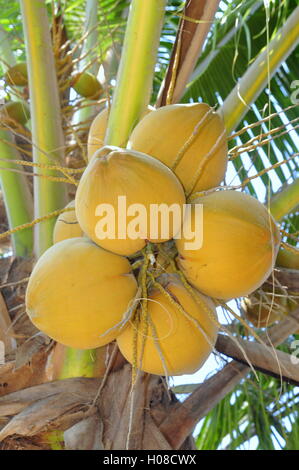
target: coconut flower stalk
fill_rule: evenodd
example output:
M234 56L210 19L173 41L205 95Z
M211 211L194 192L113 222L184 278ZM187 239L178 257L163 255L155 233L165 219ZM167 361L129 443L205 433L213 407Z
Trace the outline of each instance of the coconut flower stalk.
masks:
M270 210L274 218L279 221L286 215L296 208L299 204L299 177L293 183L288 185L279 192L273 196L270 202Z
M20 166L13 163L13 160L21 160L21 156L15 147L14 137L9 130L0 130L0 153L1 157L0 168L0 182L3 193L6 211L10 230L16 227L31 221L33 216L33 200L26 177L19 172ZM30 228L17 232L12 235L12 242L14 255L23 257L32 255L33 245L33 230ZM15 58L7 38L6 32L0 26L0 49L3 60L2 66L5 71L16 63Z
M134 126L146 108L149 102L152 89L153 78L162 26L166 4L166 0L133 0L131 4L127 25L122 54L117 77L117 83L113 98L105 140L106 144L122 147L126 146L130 134Z
M82 50L82 55L88 54L89 55L80 62L82 69L88 63L92 62L88 69L89 72L96 75L98 71L99 64L96 60L96 49L98 38L97 23L98 25L98 8L99 4L98 0L87 0L85 10L85 33L87 36L84 42Z
M0 168L0 178L9 225L9 230L32 221L33 213L33 202L26 176L20 173L20 165L14 164L13 160L22 160L17 150L13 147L14 143L14 139L10 132L6 131L0 130L0 153L1 157ZM12 236L13 251L16 256L26 257L32 255L33 243L33 231L31 227L15 232Z
M95 59L96 50L97 50L98 33L97 29L98 19L98 8L99 4L98 0L87 0L85 10L85 29L84 34L87 35L82 48L82 55L85 56L79 63L81 69L87 68L87 71L91 73L96 76L98 72L99 64ZM76 118L78 122L82 122L86 121L91 118L94 111L94 106L87 106L80 109L77 114ZM92 62L90 66L87 65Z
M44 165L62 165L64 154L64 140L61 121L59 95L53 51L51 45L50 31L46 5L43 0L37 0L33 2L29 0L20 0L28 64L31 117L32 121L33 162ZM35 203L34 214L36 218L43 216L63 207L66 203L66 194L65 187L60 182L52 181L50 177L57 176L59 172L46 169L36 169L35 171L43 177L36 177L34 181ZM52 235L55 219L50 217L49 219L35 226L35 255L40 256L52 243Z
M0 27L0 45L2 62L2 66L5 70L9 67L11 67L16 64L16 60L12 50L11 51L10 43L8 39L7 34L1 24Z
M219 111L223 116L228 134L236 128L251 105L265 87L282 62L288 57L295 48L299 42L299 5L286 21L284 25L276 34L267 47L259 55L246 72L226 99Z

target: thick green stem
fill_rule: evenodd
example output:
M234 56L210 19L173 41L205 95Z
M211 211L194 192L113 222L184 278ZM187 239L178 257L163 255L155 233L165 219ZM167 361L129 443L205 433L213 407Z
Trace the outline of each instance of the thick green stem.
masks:
M61 380L74 377L99 377L104 375L105 371L105 364L107 347L102 347L92 350L82 350L68 347L58 344L55 347L54 354L52 359L53 369L53 380Z
M282 62L288 57L295 48L299 42L299 5L290 16L282 28L277 33L266 49L262 51L226 99L219 111L223 116L228 133L232 132L235 129L249 109L249 107L255 100L266 86L269 78L273 75Z
M45 0L20 0L21 6L28 64L30 99L32 125L33 157L34 162L51 165L55 164L62 165L64 152L64 140L61 119L58 86L53 52L51 44L50 30ZM35 178L34 182L35 204L35 217L43 216L64 206L66 202L66 190L62 183L52 181L46 178L58 174L52 171L41 169L36 172L44 176ZM37 225L35 235L35 252L38 257L52 244L52 235L55 219L51 218L46 221Z
M13 164L13 160L20 160L21 158L14 146L14 139L10 132L6 131L0 130L0 179L10 230L20 225L25 224L31 221L33 217L33 203L32 196L29 189L28 182L25 175L18 173L21 169L20 165ZM33 231L31 227L17 232L12 235L13 248L15 255L24 257L32 255L33 245Z
M99 65L96 60L96 48L98 40L98 33L97 29L98 19L98 12L99 0L86 0L86 4L85 11L86 15L85 18L85 34L88 34L85 40L82 50L82 55L88 54L81 62L83 68L89 63L92 64L88 67L88 71L93 74L96 75L98 71Z
M270 211L274 218L279 222L283 217L291 212L299 206L299 177L291 184L283 188L281 191L274 195L270 201ZM277 258L276 263L279 266L285 267L291 269L299 269L299 251L290 251L283 248L280 248Z
M33 201L26 176L18 173L22 168L18 165L13 164L13 160L22 160L18 152L14 147L15 144L13 135L10 131L0 130L0 182L5 204L6 213L8 218L9 225L9 229L13 229L18 226L30 222L33 216ZM31 256L33 248L33 231L31 227L18 232L12 235L13 252L17 256ZM0 49L3 62L1 64L5 72L9 67L15 65L16 61L8 40L6 31L0 26Z
M152 88L153 77L166 3L166 0L132 0L124 42L122 55L117 78L117 83L113 98L105 141L105 144L125 147L132 129L148 105Z
M288 185L279 192L273 196L270 202L270 209L271 213L275 219L279 221L286 215L296 208L299 204L299 177L292 184Z
M88 68L88 72L92 73L93 75L97 75L99 66L98 62L95 60L96 56L98 37L97 25L98 19L98 8L99 4L98 0L87 0L85 10L86 15L85 20L85 29L84 34L88 34L83 45L82 52L83 57L88 51L88 55L80 62L81 69L85 69L90 62L91 64ZM76 122L84 122L91 118L94 112L94 106L87 106L80 109L77 113L75 118Z
M11 49L9 41L7 35L7 33L2 26L1 24L0 27L0 39L1 61L1 65L4 70L5 71L16 63L15 57L12 50Z

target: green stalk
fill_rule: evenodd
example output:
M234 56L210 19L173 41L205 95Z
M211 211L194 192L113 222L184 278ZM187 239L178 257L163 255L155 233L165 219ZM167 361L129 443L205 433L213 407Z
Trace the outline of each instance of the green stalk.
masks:
M28 64L31 117L32 122L33 162L49 165L62 165L64 153L64 140L62 128L58 87L48 19L46 5L44 0L20 0ZM66 203L66 193L65 186L59 182L54 182L46 178L48 176L58 176L57 172L41 169L35 171L45 177L36 177L34 181L35 205L35 217L38 218L63 207ZM35 252L38 257L52 244L52 235L55 219L51 218L35 226Z
M275 219L279 221L286 215L296 208L299 204L299 177L292 184L288 185L279 192L273 196L270 202L270 209L271 213Z
M106 368L105 364L107 348L105 346L92 350L82 350L69 347L65 347L58 343L55 347L52 360L53 370L53 375L52 380L61 380L73 377L100 377L104 375Z
M97 61L94 61L95 57L98 39L97 22L98 24L98 8L99 4L98 0L87 0L85 10L86 15L85 20L85 28L84 34L89 33L85 40L82 50L82 56L89 51L89 53L80 63L81 69L83 69L87 66L89 62L93 61L92 65L88 68L88 72L89 72L96 76L98 72L99 65ZM91 118L94 112L94 106L87 106L80 109L76 115L76 122L84 122Z
M269 206L270 206L270 211L274 218L279 222L284 216L288 214L299 206L299 177L291 184L285 187L271 198ZM290 269L299 269L299 250L295 251L289 251L281 247L278 254L276 262L277 265L283 267Z
M226 99L219 111L223 116L228 133L232 132L237 126L247 112L250 106L259 95L268 83L269 75L272 76L280 65L291 53L295 48L299 42L299 5L289 17L283 27L277 33L268 46L263 52L262 51Z
M52 372L50 380L62 380L74 377L86 377L90 378L95 377L103 377L106 371L106 347L102 347L92 350L83 350L66 347L60 344L56 344L50 360ZM52 450L62 450L64 447L64 431L51 431L44 436Z
M85 59L81 60L82 68L86 66L88 62L93 62L88 68L89 72L95 75L97 75L99 65L97 61L93 60L96 58L96 48L98 40L98 33L97 29L98 19L98 8L99 4L98 0L87 0L85 10L85 34L89 33L84 42L82 50L82 55L89 52Z
M107 144L125 147L132 129L149 103L157 54L164 15L167 0L132 0L124 42L122 55L118 72L116 88L113 97L105 142Z
M95 362L94 355L97 350L82 350L71 348L66 348L65 352L65 356L59 378L60 379L83 376L84 377L94 377L94 366Z
M15 142L12 133L4 130L0 130L0 153L1 157L0 164L0 183L3 194L6 212L8 219L10 230L20 225L25 224L31 221L33 216L33 202L26 176L14 171L21 171L20 165L15 165L12 160L21 160L21 156L14 146ZM33 247L33 231L31 227L18 232L12 235L12 242L14 254L22 257L31 256ZM0 47L1 55L3 60L2 67L5 71L10 67L15 65L16 61L8 40L6 31L0 25Z
M15 65L16 61L15 57L12 50L11 49L9 41L7 35L7 33L2 26L1 24L0 27L0 39L1 61L1 65L5 72L9 67Z
M32 221L33 215L33 203L32 196L29 189L28 182L25 175L18 173L22 167L13 163L13 160L20 160L21 158L17 150L13 147L14 141L12 134L6 131L0 130L0 179L9 225L9 230ZM26 257L32 255L33 245L33 232L32 228L27 228L19 231L12 235L13 252L17 256Z

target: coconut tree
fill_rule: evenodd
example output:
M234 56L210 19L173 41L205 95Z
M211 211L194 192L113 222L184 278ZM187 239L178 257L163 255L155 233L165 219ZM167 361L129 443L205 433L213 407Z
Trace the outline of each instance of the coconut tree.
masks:
M2 193L1 276L0 339L5 347L5 362L0 367L0 444L2 449L238 449L253 446L259 449L298 449L299 437L297 404L299 376L296 363L296 333L299 329L298 290L298 233L299 229L298 140L297 132L299 88L298 74L299 8L296 1L241 1L111 0L49 1L45 0L1 2L0 34L2 98L0 140L1 155L0 180ZM266 281L246 299L239 297L232 301L215 299L221 325L213 352L216 359L207 379L199 382L195 376L183 385L165 374L153 375L139 370L136 353L130 364L120 353L115 342L93 349L78 349L54 341L34 327L26 314L25 293L33 266L52 245L54 224L73 228L77 222L72 206L65 207L75 196L81 176L88 162L88 132L93 119L106 106L108 110L103 138L105 144L125 148L150 104L159 109L172 104L206 102L224 123L228 149L228 170L220 188L241 191L258 199L276 220L281 242L274 270ZM189 293L194 290L176 264L176 249L171 242L158 251L150 243L142 252L128 258L139 284L135 299L140 299L141 318L147 318L147 283L157 284L154 268L160 263L174 267ZM25 82L18 86L14 66L26 62ZM30 109L30 120L23 118L28 105ZM243 273L250 272L250 266L239 266ZM11 104L22 111L12 115ZM165 289L158 283L165 299ZM111 399L117 389L117 400Z

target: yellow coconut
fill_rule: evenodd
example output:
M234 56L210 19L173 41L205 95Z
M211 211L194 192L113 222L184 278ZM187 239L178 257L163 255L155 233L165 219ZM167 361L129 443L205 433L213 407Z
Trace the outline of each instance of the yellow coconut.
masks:
M224 124L219 115L212 110L207 104L199 103L195 104L178 104L165 106L144 117L135 128L131 134L128 147L132 149L146 153L160 160L170 168L174 168L176 174L182 183L187 193L203 190L218 186L224 177L227 165L227 143ZM178 158L178 166L173 167Z
M72 82L72 86L77 93L83 97L88 98L98 99L103 92L103 89L100 83L95 76L88 72L85 72L76 74Z
M25 62L21 62L9 68L5 75L5 79L6 83L7 84L11 86L26 86L28 83L28 78L27 65Z
M60 241L65 240L71 238L75 238L83 236L83 232L80 226L76 217L75 208L75 201L73 200L65 207L74 209L71 211L65 212L59 215L57 219L54 227L53 236L53 242L54 244Z
M216 340L218 328L215 308L212 300L198 293L196 294L197 302L192 295L174 275L168 275L164 288L173 300L171 301L157 289L153 289L149 294L148 305L149 325L146 338L143 355L141 356L142 346L145 330L144 320L139 318L139 322L131 322L117 338L117 342L121 352L132 365L137 358L137 364L144 372L160 375L165 375L165 366L169 375L191 374L198 370L206 360L212 351ZM137 332L137 357L134 358L134 343ZM180 304L184 312L176 305L173 301ZM151 323L155 328L150 327ZM141 358L142 363L140 367Z
M88 156L89 161L94 154L94 153L104 145L104 140L108 121L109 113L109 108L106 108L100 112L94 119L90 127L88 137L88 144L87 148Z
M23 125L30 119L30 110L28 104L23 101L14 101L16 102L11 102L7 103L1 107L0 112L0 116L7 119L13 120Z
M280 231L264 205L254 198L246 194L233 191L218 191L196 199L194 204L185 218L182 237L176 241L179 254L178 261L179 265L190 282L202 292L214 298L227 299L248 295L255 290L268 278L274 266L280 242ZM183 234L190 225L197 235L191 239L191 243L197 243L190 246L190 240ZM203 230L202 246L200 248L201 226ZM203 207L203 217L201 221L200 207Z
M185 198L182 186L176 177L164 164L153 158L139 152L130 151L116 147L106 147L98 151L89 163L80 181L76 194L75 204L77 219L85 234L96 243L104 248L117 254L129 256L141 250L146 244L147 240L158 243L171 239L180 229L182 221L182 211ZM173 209L178 216L172 217L173 213L168 209ZM161 218L159 211L161 203L163 214Z
M26 310L33 324L40 330L58 342L71 347L81 349L88 349L100 347L115 339L118 333L118 328L108 331L119 323L127 310L137 290L137 283L131 271L131 267L127 259L105 251L84 237L65 240L54 245L50 248L40 257L31 274L26 293Z
M103 147L108 122L109 114L109 108L106 108L100 112L94 119L90 127L88 138L88 148L87 146L88 154L88 160L92 159L91 158L97 150ZM149 105L143 116L149 113L155 109Z

